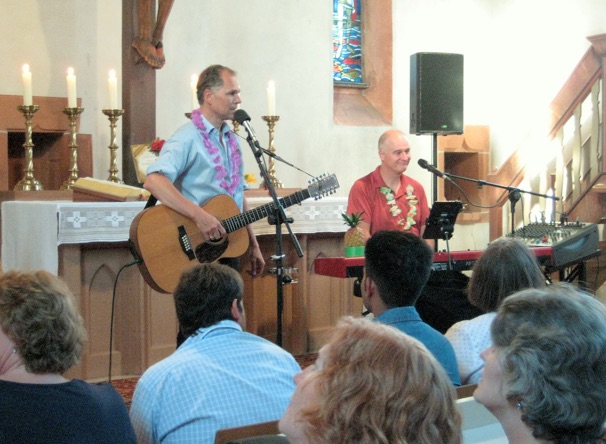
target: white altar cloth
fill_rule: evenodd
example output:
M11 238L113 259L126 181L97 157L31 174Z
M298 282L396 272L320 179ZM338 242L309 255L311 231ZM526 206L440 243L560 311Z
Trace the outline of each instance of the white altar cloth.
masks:
M4 201L2 205L2 270L18 269L26 271L42 269L58 275L59 246L63 244L74 244L108 242L128 242L130 225L135 216L144 208L145 202L81 202L59 201ZM295 219L291 226L294 233L344 232L348 227L343 224L340 214L346 210L347 198L328 197L317 201L310 199L303 201L301 205L293 205L285 210L287 216ZM266 218L253 223L254 232L259 235L275 235L275 226L269 225ZM271 201L268 197L248 197L249 208L254 209ZM282 227L282 234L288 234L286 228Z
M44 269L54 274L58 274L58 246L64 244L74 244L104 242L122 242L128 240L130 224L135 216L143 209L145 202L80 202L58 201L7 201L2 203L2 270L18 269L26 271Z
M338 232L344 232L349 228L344 223L340 213L347 211L347 198L332 197L328 197L318 200L308 199L304 201L299 205L294 205L285 209L286 216L294 219L291 227L294 233L306 234L315 233ZM252 224L254 230L257 235L264 235L275 234L275 226L268 223L267 217ZM264 197L248 197L247 200L250 209L269 203L271 199ZM288 235L286 227L282 227L282 233Z

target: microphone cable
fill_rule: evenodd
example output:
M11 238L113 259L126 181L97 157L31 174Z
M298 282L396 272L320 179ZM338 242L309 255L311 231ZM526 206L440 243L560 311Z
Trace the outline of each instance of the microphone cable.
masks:
M110 321L109 351L109 358L108 381L111 385L112 381L112 362L113 334L114 318L115 310L116 290L119 277L123 270L133 265L135 265L141 262L140 260L136 260L121 267L116 276L114 283L112 294Z

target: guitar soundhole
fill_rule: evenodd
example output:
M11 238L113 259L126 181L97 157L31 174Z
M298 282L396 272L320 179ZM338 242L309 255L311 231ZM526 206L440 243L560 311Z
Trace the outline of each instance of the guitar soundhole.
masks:
M229 240L228 238L225 238L215 242L208 241L198 245L195 250L196 257L200 263L207 263L215 261L220 258L227 249L228 248Z

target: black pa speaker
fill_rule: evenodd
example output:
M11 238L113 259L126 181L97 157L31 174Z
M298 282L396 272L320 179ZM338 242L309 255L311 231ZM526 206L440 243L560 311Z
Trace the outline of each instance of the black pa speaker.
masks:
M427 52L410 55L410 134L463 134L463 117L463 55L447 53L432 53Z

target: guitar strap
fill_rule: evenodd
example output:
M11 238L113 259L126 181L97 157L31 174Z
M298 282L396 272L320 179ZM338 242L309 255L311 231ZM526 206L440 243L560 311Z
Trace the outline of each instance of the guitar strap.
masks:
M145 209L155 206L155 205L157 202L157 198L151 194L150 193L150 197L148 199L144 208Z
M134 257L136 264L140 264L144 262L140 255L139 254L137 249L135 245L132 240L132 239L129 238L129 248L133 257ZM150 197L148 199L144 208L145 209L155 206L157 202L157 198L151 194L150 193Z

